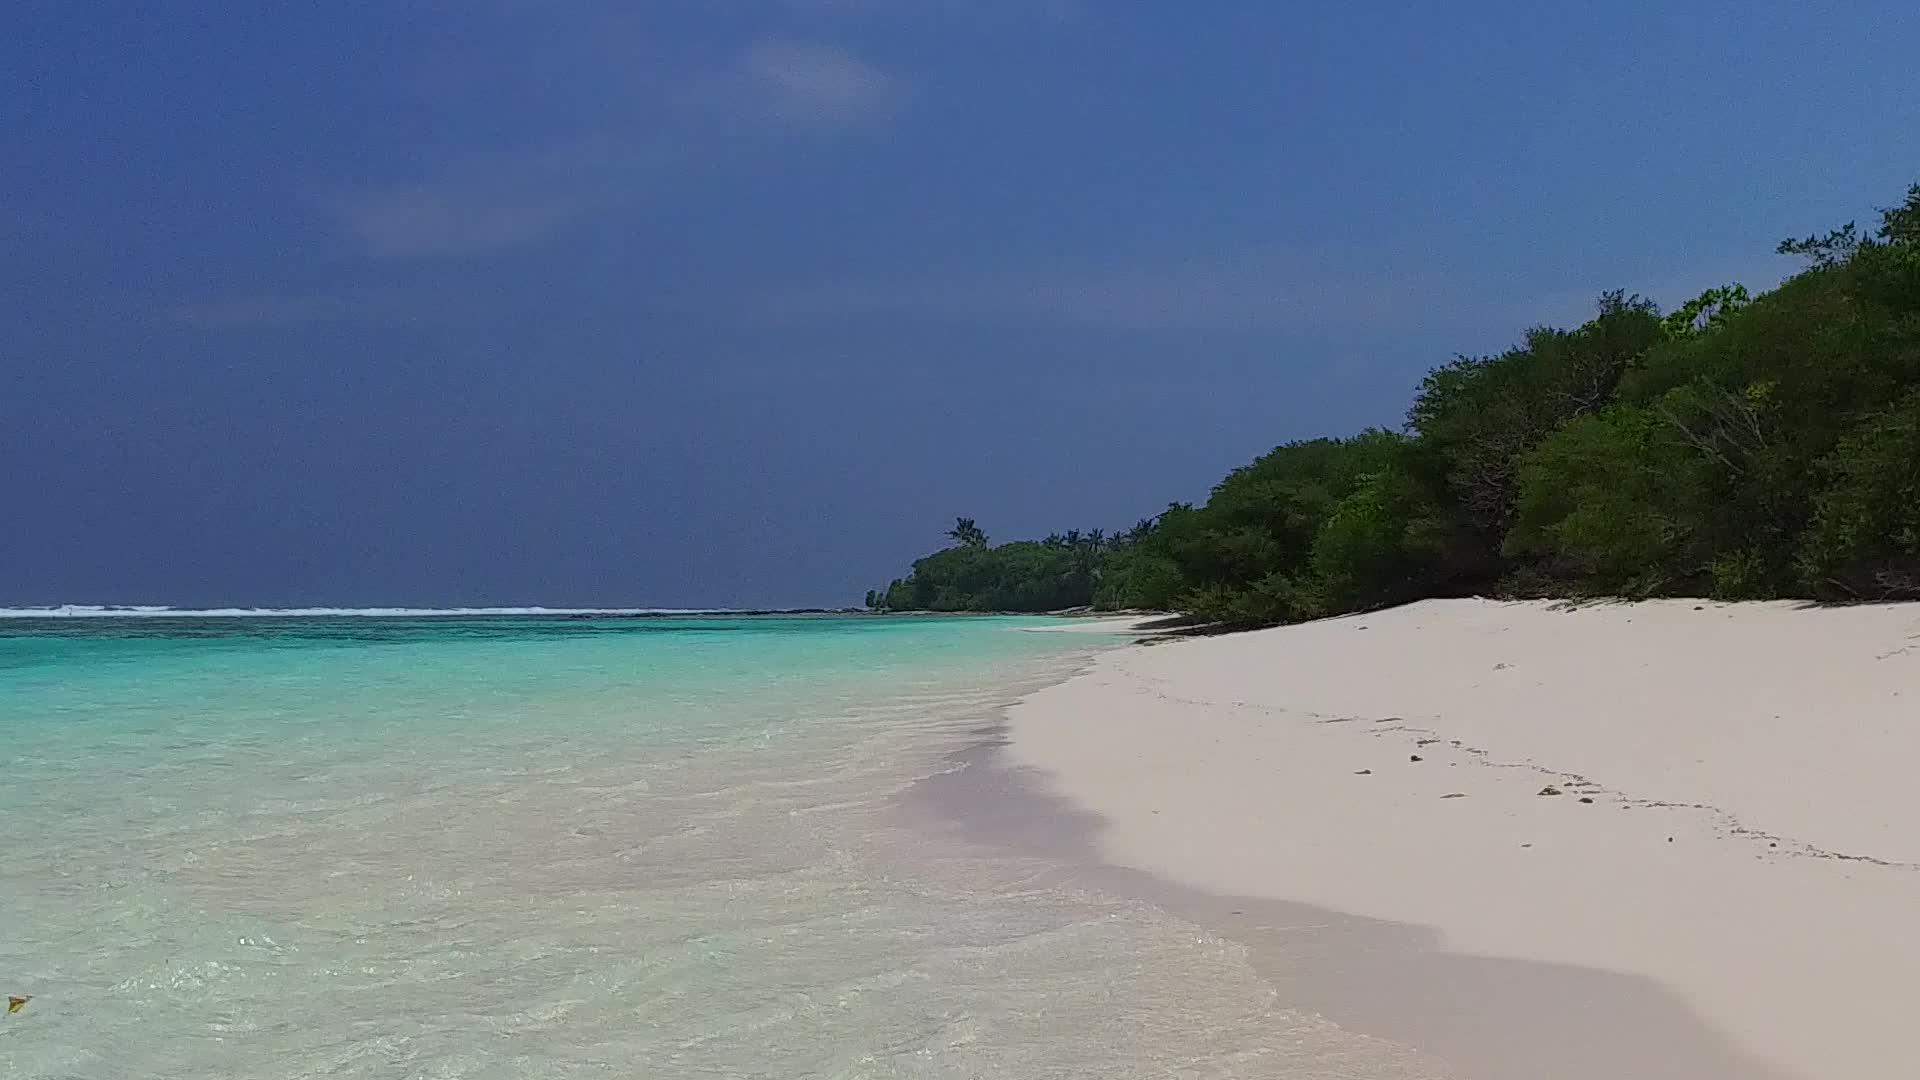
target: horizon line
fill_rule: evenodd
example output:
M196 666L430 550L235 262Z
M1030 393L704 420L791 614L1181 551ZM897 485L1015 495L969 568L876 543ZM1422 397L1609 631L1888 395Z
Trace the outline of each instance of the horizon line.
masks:
M32 606L0 607L0 619L63 618L151 618L348 617L563 616L659 616L768 614L859 610L854 607L776 607L754 608L722 607L555 607L537 606L413 607L343 607L313 606L293 607L235 606L199 608L162 605L112 605L66 604Z

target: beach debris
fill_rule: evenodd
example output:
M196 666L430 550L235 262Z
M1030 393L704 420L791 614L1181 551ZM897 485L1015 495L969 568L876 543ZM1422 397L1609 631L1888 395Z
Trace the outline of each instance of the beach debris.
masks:
M1355 775L1372 775L1372 770L1370 769L1356 770Z
M8 995L6 1013L11 1014L21 1012L31 999L31 995Z
M1460 792L1453 792L1442 795L1441 799L1450 799L1463 798L1467 797L1466 793Z
M1544 797L1553 796L1559 796L1564 794L1561 789L1552 785L1546 785L1537 794Z
M1425 738L1417 740L1416 745L1421 746L1430 745L1442 741L1437 738Z
M1511 666L1503 661L1495 665L1493 670L1497 671L1506 670Z
M1593 804L1596 800L1590 796L1583 796L1578 801L1584 804Z
M1523 843L1519 847L1526 848L1530 848L1534 845L1531 843Z
M1424 760L1419 754L1411 754L1409 758L1410 762L1420 762Z

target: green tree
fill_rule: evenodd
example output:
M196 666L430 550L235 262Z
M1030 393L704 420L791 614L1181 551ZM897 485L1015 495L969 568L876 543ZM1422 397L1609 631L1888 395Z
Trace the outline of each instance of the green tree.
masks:
M1495 357L1460 358L1428 375L1409 414L1409 425L1426 450L1439 458L1460 524L1478 533L1483 551L1498 552L1500 539L1511 525L1518 496L1518 459L1567 421L1610 406L1627 369L1665 334L1654 307L1644 300L1615 292L1602 295L1597 317L1574 332L1542 327L1529 331L1521 345Z
M926 557L875 599L888 609L1041 610L1093 602L1106 607L1171 607L1234 627L1306 618L1467 589L1496 588L1547 595L1709 593L1727 598L1920 596L1920 184L1867 235L1854 224L1780 245L1810 265L1778 287L1756 297L1736 283L1706 290L1663 319L1651 303L1618 291L1602 296L1595 318L1572 330L1539 327L1499 355L1459 358L1433 371L1421 385L1404 430L1288 443L1227 474L1200 506L1179 503L1114 535L1071 529L1039 541L993 546L969 518L957 521L950 548Z
M975 519L962 517L956 519L956 524L947 534L958 546L970 548L985 548L988 544L988 537L976 524Z
M1662 319L1662 329L1669 338L1685 338L1717 330L1751 302L1751 297L1744 285L1735 283L1709 289Z
M1519 466L1520 490L1515 526L1503 544L1509 558L1533 558L1536 571L1563 591L1646 595L1700 571L1699 522L1710 497L1705 465L1668 427L1644 409L1617 408L1574 419L1521 459Z
M1908 394L1895 408L1863 418L1840 439L1835 449L1818 463L1823 486L1815 497L1815 519L1800 560L1805 579L1816 593L1829 592L1853 598L1920 598L1920 390Z

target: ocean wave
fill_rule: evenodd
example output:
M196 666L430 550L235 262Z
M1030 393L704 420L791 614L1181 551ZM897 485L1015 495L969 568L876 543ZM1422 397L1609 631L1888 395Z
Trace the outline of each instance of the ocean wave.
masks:
M735 609L707 608L600 608L508 607L426 608L400 607L364 608L325 607L278 608L180 608L152 605L55 605L36 607L0 607L0 618L137 618L360 617L589 616L661 616L739 614Z

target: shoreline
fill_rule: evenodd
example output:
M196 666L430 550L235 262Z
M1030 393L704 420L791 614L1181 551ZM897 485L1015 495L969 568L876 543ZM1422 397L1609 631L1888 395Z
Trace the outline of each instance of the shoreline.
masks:
M923 779L902 800L915 828L986 849L1045 861L1052 869L1033 886L1085 890L1140 901L1245 949L1253 971L1270 984L1284 1008L1316 1015L1356 1037L1395 1045L1429 1068L1476 1080L1538 1080L1542 1075L1574 1080L1793 1080L1735 1048L1672 992L1644 977L1570 965L1455 953L1443 948L1441 932L1431 927L1362 916L1289 899L1210 892L1146 870L1103 860L1098 839L1108 820L1049 791L1045 774L1008 761L1009 726L980 729L981 743L950 756L951 769ZM1605 1012L1608 1024L1592 1023L1594 1011ZM1408 1073L1427 1075L1417 1064Z
M1902 1020L1920 1000L1906 978L1920 956L1906 925L1920 905L1920 877L1901 827L1920 806L1912 786L1888 781L1920 755L1920 726L1900 722L1901 688L1920 698L1920 606L1839 608L1666 602L1574 608L1538 603L1440 601L1321 623L1100 654L1080 676L1025 697L961 770L927 782L913 799L976 840L1052 857L1073 880L1138 896L1250 948L1255 962L1289 1000L1355 1030L1430 1051L1473 1076L1823 1077L1891 1074L1906 1063Z

